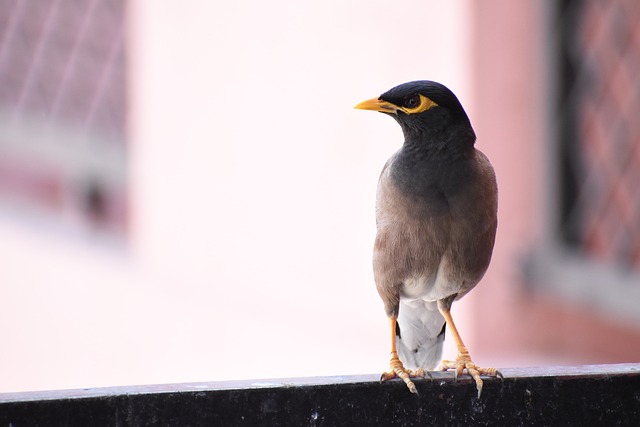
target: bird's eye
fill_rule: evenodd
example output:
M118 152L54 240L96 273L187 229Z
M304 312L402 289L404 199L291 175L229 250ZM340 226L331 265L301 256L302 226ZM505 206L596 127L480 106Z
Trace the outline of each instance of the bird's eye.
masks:
M406 99L404 104L406 108L412 109L418 107L420 104L420 98L419 94L416 94Z

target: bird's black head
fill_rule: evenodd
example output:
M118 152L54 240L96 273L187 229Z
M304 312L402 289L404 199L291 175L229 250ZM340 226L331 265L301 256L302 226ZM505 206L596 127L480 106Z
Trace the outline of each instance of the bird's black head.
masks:
M393 88L376 98L358 104L355 108L382 112L395 118L402 128L406 141L425 140L434 141L434 143L452 143L472 146L475 141L475 136L467 115L455 94L442 84L431 81L424 80L405 83Z

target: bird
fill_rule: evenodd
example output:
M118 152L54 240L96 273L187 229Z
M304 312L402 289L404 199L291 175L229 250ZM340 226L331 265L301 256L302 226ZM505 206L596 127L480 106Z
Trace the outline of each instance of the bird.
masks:
M413 378L423 377L435 368L442 355L446 328L452 336L458 351L456 360L442 360L438 370L454 370L456 379L465 372L474 378L479 399L484 385L480 375L503 377L498 369L478 367L473 361L454 322L451 312L452 303L469 293L482 279L491 261L497 227L498 188L494 169L487 157L475 147L476 135L466 112L455 94L442 84L427 79L400 84L375 98L356 104L356 109L377 111L393 117L401 127L404 137L403 145L385 164L379 177L376 195L376 234L373 252L374 281L389 321L391 342L390 369L382 374L380 382L396 378L402 379L412 393L418 393Z

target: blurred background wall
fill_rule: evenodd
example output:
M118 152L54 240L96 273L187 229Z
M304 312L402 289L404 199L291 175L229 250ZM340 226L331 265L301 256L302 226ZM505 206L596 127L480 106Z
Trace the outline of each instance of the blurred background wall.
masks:
M634 115L640 101L638 69L640 7L633 0L537 2L486 1L481 4L469 0L390 3L381 1L257 2L99 0L37 2L2 0L0 8L0 391L252 378L369 373L385 370L388 360L387 322L373 283L370 258L375 229L373 213L376 182L381 166L403 141L396 123L384 116L352 110L353 105L408 80L432 78L451 87L465 106L478 135L478 146L495 164L500 190L499 230L492 265L481 285L453 308L476 363L493 366L639 361L640 355L640 235L638 177L640 161L640 131ZM449 343L445 354L453 358L455 350Z

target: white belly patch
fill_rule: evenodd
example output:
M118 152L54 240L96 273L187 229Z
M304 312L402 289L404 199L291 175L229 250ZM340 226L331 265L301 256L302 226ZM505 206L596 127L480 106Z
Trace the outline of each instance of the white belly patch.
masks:
M439 266L438 271L434 274L409 277L403 281L403 285L400 294L401 300L410 300L421 299L427 301L436 301L451 295L451 284L448 279L442 272L442 262Z

